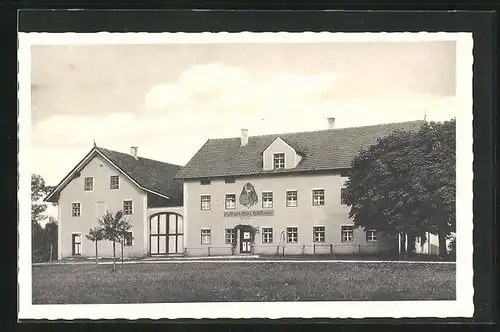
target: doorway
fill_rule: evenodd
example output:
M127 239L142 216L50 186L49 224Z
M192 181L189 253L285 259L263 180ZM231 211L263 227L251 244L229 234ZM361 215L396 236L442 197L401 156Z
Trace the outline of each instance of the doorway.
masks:
M241 231L240 234L240 253L244 253L246 254L251 253L252 248L251 247L251 233L248 231Z
M183 220L182 216L176 213L168 212L162 212L151 216L149 220L150 228L150 254L155 255L178 254L184 252L183 243Z
M77 233L79 234L72 234L72 255L75 256L81 256L81 234Z

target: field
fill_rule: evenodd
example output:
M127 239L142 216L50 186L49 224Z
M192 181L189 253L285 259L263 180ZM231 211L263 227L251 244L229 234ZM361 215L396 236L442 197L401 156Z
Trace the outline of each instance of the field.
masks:
M240 301L306 301L317 300L328 301L379 300L454 300L456 292L456 270L454 264L404 263L326 262L209 262L195 261L184 263L160 263L125 264L121 272L119 264L116 272L112 272L112 265L75 264L33 266L33 304L89 304L138 303Z

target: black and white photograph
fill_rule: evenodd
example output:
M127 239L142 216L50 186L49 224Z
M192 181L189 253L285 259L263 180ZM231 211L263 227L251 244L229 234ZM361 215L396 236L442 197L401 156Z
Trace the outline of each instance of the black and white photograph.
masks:
M472 259L472 87L473 39L471 33L100 33L19 33L19 230L19 257L20 317L58 319L138 318L437 317L471 317L473 312ZM31 204L31 221L26 213Z

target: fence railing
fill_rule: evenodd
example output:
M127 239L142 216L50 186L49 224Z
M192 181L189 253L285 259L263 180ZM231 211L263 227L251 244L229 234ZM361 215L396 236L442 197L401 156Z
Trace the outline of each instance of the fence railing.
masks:
M250 254L255 254L279 256L290 255L331 255L354 254L373 254L390 251L391 247L375 244L339 244L317 243L318 244L306 245L283 244L273 245L255 245L251 246ZM235 248L231 246L216 246L204 245L203 247L189 248L184 248L184 256L220 256L235 255L239 252L239 248Z

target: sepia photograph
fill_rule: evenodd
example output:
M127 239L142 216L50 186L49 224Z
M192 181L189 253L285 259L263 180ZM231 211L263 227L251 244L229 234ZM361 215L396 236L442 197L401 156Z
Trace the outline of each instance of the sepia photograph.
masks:
M463 33L288 33L36 34L24 33L19 35L20 151L20 308L26 317L46 318L315 317L393 317L472 316L472 35ZM31 204L31 221L26 213Z

